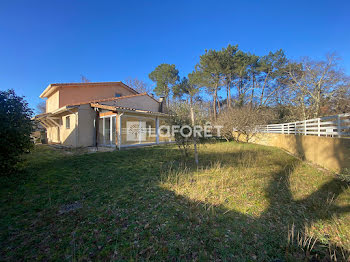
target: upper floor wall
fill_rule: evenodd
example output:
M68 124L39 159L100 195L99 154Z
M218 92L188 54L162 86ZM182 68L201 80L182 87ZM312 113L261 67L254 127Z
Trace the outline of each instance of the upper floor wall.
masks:
M60 84L54 84L50 85L45 90L40 96L42 98L47 98L46 105L46 112L51 112L61 107L73 104L88 102L88 101L114 97L119 96L125 96L137 94L137 92L121 82L109 82L105 83L82 83Z
M46 101L46 113L51 112L59 108L59 98L60 92L58 89L56 92L52 93L53 94L49 96Z

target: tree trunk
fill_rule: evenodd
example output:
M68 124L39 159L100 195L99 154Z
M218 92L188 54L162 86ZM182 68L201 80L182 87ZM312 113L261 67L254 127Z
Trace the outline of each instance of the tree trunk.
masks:
M228 85L228 107L231 108L231 80Z
M318 85L317 90L317 101L315 101L316 105L315 112L314 111L314 116L315 118L319 117L320 113L321 103L321 89Z
M217 102L216 104L217 96L217 85L216 83L214 92L213 97L213 112L214 120L217 120Z
M217 97L218 113L220 114L221 112L221 107L219 99L219 97Z
M238 88L238 97L240 100L241 94L242 80L241 76L239 81Z
M231 108L231 77L227 77L226 81L227 97L227 107L230 108Z
M243 106L244 104L243 89L243 76L241 76L239 81L238 90L238 99L239 107Z
M260 102L260 106L264 105L263 104L264 91L267 81L267 80L269 76L270 72L266 75L264 82L261 93Z
M302 97L301 99L300 97L301 106L302 106L303 120L306 120L307 118L306 113L305 104Z
M255 82L255 77L253 74L253 82L252 91L250 105L251 103L251 108L253 108L253 100L254 96Z
M164 87L165 93L165 94L166 101L167 107L169 111L170 100L169 102L169 94L168 87L166 86Z
M199 161L198 158L197 144L196 139L196 135L194 131L193 136L194 150L195 162L198 168ZM190 99L191 118L192 124L192 128L194 128L195 124L195 113L194 113L192 97Z
M228 82L226 85L227 97L226 101L228 109L229 107L229 89Z

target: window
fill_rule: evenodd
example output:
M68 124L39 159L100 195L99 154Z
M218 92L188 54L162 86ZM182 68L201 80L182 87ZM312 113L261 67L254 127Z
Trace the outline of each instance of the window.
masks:
M66 129L70 129L70 116L67 116L66 119Z
M115 93L115 97L120 97L123 96L119 93Z

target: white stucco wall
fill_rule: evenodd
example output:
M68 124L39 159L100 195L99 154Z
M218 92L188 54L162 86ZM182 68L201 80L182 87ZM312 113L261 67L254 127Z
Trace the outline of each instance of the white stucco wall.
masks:
M94 141L95 133L94 122L96 115L96 113L93 108L91 108L89 104L84 104L86 105L81 105L78 110L78 123L79 127L78 132L78 138L79 140L78 145L83 147L90 146L94 146Z

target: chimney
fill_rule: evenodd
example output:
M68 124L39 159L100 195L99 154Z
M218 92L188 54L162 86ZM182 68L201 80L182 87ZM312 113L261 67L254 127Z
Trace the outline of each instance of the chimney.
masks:
M159 100L159 104L160 102L159 107L159 112L165 113L167 111L166 108L166 101L165 97L160 97Z

